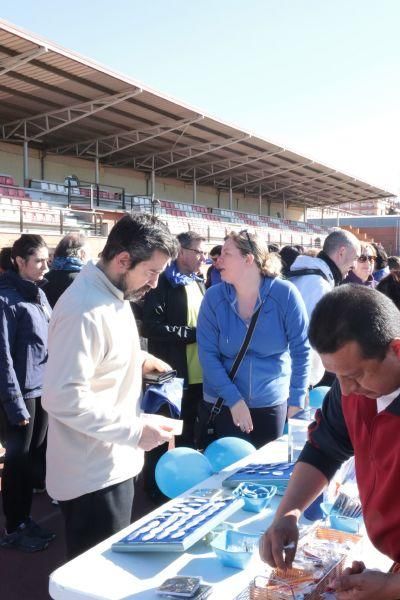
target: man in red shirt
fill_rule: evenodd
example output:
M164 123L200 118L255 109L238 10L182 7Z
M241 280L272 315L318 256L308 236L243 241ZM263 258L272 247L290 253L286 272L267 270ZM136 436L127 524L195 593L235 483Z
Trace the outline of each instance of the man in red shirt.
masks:
M378 549L396 562L400 562L400 512L398 508L398 485L400 470L400 439L398 434L400 426L400 324L399 311L391 300L374 290L360 286L345 285L337 288L322 298L314 310L310 323L309 336L310 342L320 355L326 370L336 373L337 378L309 430L309 438L298 460L289 485L271 526L262 537L260 544L261 557L271 565L283 568L291 565L295 555L298 538L297 522L304 509L319 495L335 472L345 460L354 455L357 480L366 528L371 541ZM365 570L363 563L354 563L348 574L334 583L337 599L368 600L388 600L400 598L400 573L387 574Z

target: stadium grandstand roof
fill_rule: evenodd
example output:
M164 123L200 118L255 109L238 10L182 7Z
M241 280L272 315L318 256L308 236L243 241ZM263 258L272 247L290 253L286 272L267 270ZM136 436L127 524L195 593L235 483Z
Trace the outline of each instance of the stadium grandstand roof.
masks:
M220 190L238 192L268 200L303 206L330 206L346 202L391 197L390 193L270 142L256 135L230 125L150 89L128 77L116 73L90 60L0 20L0 140L14 143L27 141L30 147L41 148L48 153L65 154L98 161L105 165L131 168L202 185L210 185Z

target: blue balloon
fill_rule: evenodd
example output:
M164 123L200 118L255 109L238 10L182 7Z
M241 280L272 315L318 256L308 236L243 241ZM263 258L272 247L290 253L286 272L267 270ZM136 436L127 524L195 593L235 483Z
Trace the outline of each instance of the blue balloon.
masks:
M199 452L191 448L180 447L168 451L161 456L156 466L155 473L156 483L163 494L170 498L174 498L212 475L212 468L207 458Z
M213 470L215 473L243 458L255 451L255 447L249 442L237 437L224 437L212 442L206 449L204 453L211 465Z
M309 395L309 403L310 407L315 408L320 408L324 399L326 395L330 389L330 387L326 386L320 386L322 387L317 387L310 390Z

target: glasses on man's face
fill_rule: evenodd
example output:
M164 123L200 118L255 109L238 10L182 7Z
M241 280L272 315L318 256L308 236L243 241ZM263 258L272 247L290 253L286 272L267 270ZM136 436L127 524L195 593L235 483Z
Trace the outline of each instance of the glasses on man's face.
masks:
M246 238L250 247L250 250L252 254L256 254L255 249L255 247L250 237L249 233L247 229L246 229L239 231L239 235L244 235Z
M374 263L375 261L375 257L370 255L366 255L362 254L357 259L358 262L363 263L367 262Z
M198 250L190 248L183 247L185 248L183 249L196 253L197 256L200 256L205 258L207 255L207 251Z

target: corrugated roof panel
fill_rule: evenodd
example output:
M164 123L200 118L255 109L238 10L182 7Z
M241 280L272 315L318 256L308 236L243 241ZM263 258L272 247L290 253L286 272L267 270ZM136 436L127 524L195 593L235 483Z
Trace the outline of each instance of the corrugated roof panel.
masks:
M218 181L226 181L230 176L240 185L247 178L249 187L257 187L257 177L264 191L273 188L285 190L285 196L294 200L320 197L322 202L345 201L347 197L391 196L388 192L355 179L348 175L245 131L236 126L207 115L201 120L186 127L140 143L112 155L112 159L121 161L152 153L174 152L181 167L177 177L182 177L194 167L198 168L212 180L211 165L224 160ZM40 47L47 46L48 52L16 67L15 71L2 76L0 82L0 121L7 122L59 108L67 108L91 99L113 95L130 89L135 90L141 85L131 78L121 75L76 54L0 20L0 56L2 60L21 54L37 52ZM198 116L202 112L152 90L146 86L141 86L143 91L140 95L100 111L43 136L42 142L51 148L58 145L67 145L73 141L77 143L137 128L141 131L154 125ZM177 167L172 164L165 171L176 177ZM191 157L179 162L178 155L189 156L188 148L193 148ZM210 146L210 152L205 154L203 150L210 142L220 147ZM261 153L277 155L257 158ZM229 164L225 161L232 161L232 169L227 170ZM234 160L244 162L239 166ZM273 190L271 198L277 197ZM119 146L124 147L124 139Z

